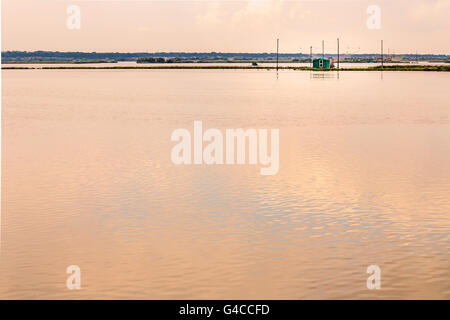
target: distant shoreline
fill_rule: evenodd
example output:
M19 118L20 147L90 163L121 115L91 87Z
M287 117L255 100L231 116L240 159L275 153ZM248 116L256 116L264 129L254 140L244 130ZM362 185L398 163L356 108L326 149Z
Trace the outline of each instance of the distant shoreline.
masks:
M2 65L2 70L29 70L33 69L40 70L44 69L49 70L159 70L168 70L172 69L177 70L209 70L213 69L220 70L275 70L278 68L274 66L204 66L179 66L181 65L173 66L168 65L166 66L98 66L56 66L34 67L28 67L22 66L18 67ZM385 65L384 67L378 66L364 68L316 69L308 67L284 66L278 66L279 70L312 71L323 71L327 72L340 71L425 71L450 72L450 65Z
M240 64L245 63L250 64L254 63L263 64L272 64L276 63L276 60L235 60L231 61L227 60L184 61L184 60L167 62L168 61L160 62L151 62L129 61L115 61L93 60L73 61L57 60L53 61L43 60L32 60L28 61L3 61L2 64L50 64L48 65L57 64L98 64L102 63L109 64L115 64L121 62L135 62L139 65L165 64L169 65L178 64L192 64L196 63L209 64L219 63L232 65L233 64ZM284 60L280 59L277 63L310 63L310 59L288 60ZM341 63L352 63L356 64L371 63L380 63L378 62L371 61L349 60L342 60ZM385 61L385 63L408 64L412 61ZM424 62L446 63L450 64L450 60L438 60L434 61L426 61Z

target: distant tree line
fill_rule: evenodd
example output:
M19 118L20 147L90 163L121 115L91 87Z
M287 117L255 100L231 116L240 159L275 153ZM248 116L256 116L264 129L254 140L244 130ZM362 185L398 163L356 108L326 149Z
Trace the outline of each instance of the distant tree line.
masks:
M225 60L230 59L241 60L272 59L276 59L276 53L229 53L207 52L162 52L148 53L142 52L130 53L108 52L70 52L48 51L35 51L31 52L25 51L6 51L2 53L2 60L6 61L19 60L45 60L49 61L54 60L58 61L71 60L104 60L127 61L136 61L140 58L154 58L159 59L164 58L186 60ZM299 53L279 53L279 59L295 59L307 57L307 55Z
M195 60L186 59L177 57L175 58L154 57L141 57L143 58L139 58L135 61L138 63L184 63L195 62Z
M2 61L6 62L17 61L81 61L94 60L107 62L114 61L132 61L152 63L163 62L167 63L174 62L200 61L217 60L276 60L276 53L233 53L211 52L157 52L153 53L139 52L134 53L108 52L70 52L48 51L6 51L1 53ZM424 60L449 60L450 56L446 55L418 54L397 54L396 57L401 57L406 60L413 60L417 59ZM297 53L279 53L279 60L300 60L309 58L309 54ZM379 57L379 54L352 54L345 56L357 59L370 59ZM327 53L326 57L336 57L336 54L331 54Z

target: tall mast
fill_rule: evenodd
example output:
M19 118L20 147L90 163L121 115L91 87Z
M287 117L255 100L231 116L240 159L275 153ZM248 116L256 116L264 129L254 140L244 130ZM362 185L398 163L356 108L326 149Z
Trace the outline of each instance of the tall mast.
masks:
M324 58L324 40L322 40L322 58Z
M277 48L276 63L276 69L278 72L278 68L279 52L279 40L277 37Z
M339 67L340 61L340 55L339 48L340 50L339 45L339 38L337 38L337 66L338 70L340 66Z

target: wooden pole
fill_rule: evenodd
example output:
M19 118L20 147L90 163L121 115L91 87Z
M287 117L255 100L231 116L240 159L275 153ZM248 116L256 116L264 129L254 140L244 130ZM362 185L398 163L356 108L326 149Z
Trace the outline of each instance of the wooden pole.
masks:
M324 58L324 39L322 42L322 58Z
M381 65L383 69L384 66L384 61L383 46L383 40L381 40Z
M278 72L278 68L279 52L279 40L277 37L277 48L276 63L276 69Z
M339 38L337 38L337 67L339 70L340 66L340 61L339 46Z
M312 46L310 46L310 68L312 68Z

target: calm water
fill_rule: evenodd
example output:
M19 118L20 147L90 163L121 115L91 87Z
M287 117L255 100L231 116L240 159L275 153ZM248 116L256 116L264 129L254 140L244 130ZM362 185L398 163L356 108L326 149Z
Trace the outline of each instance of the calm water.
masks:
M336 74L284 71L277 76L274 72L245 70L3 70L2 237L0 257L0 298L192 298L299 299L346 298L450 298L449 255L450 237L450 74L410 72L341 72L338 79ZM280 169L276 176L260 176L259 166L174 166L170 160L170 133L177 128L192 129L194 120L202 120L204 128L280 128ZM74 263L82 269L82 291L66 290L66 268ZM373 264L380 265L382 290L372 292L366 288L366 267Z

